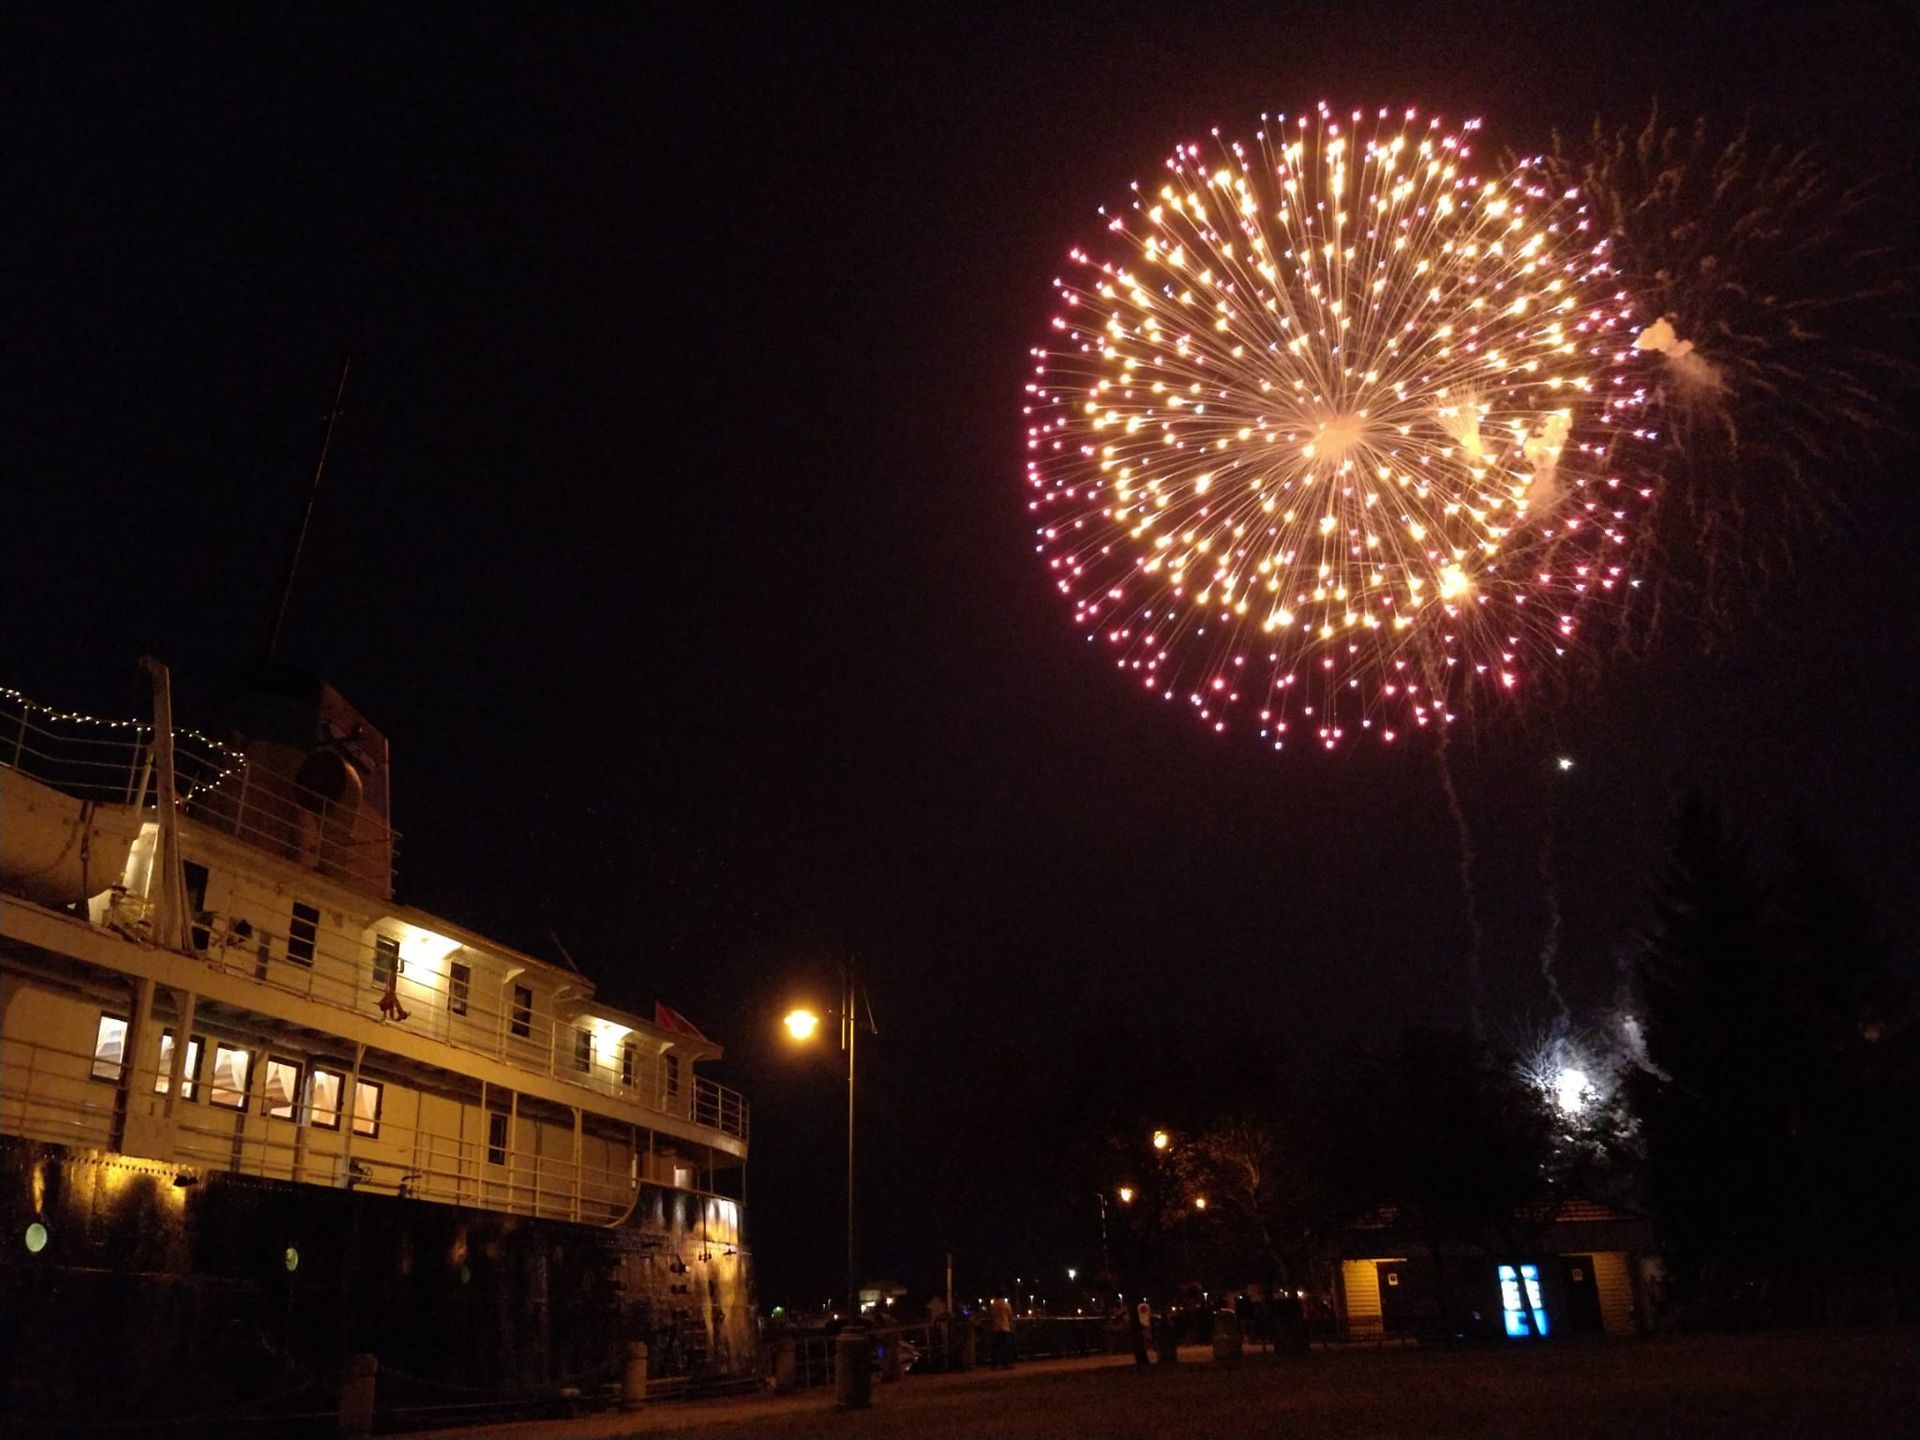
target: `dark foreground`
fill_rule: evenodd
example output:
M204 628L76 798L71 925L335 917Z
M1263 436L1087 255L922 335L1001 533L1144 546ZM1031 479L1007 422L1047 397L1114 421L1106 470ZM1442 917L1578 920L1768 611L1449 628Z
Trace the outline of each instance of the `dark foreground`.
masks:
M656 1407L640 1415L496 1428L499 1439L539 1434L561 1440L669 1434L695 1440L754 1440L758 1437L1130 1437L1471 1437L1482 1440L1613 1440L1623 1437L1906 1437L1920 1412L1920 1332L1906 1330L1683 1337L1521 1349L1340 1351L1300 1358L1253 1355L1233 1367L1197 1362L1137 1374L1131 1367L1066 1362L1011 1372L917 1379L877 1388L871 1410L839 1415L826 1394Z

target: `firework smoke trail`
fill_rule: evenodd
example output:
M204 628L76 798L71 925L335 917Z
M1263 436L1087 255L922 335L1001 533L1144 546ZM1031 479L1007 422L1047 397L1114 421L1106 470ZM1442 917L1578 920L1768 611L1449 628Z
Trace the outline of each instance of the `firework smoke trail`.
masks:
M1298 739L1330 749L1364 730L1386 741L1426 729L1476 691L1518 695L1573 644L1581 610L1624 592L1637 496L1610 467L1618 437L1639 427L1634 338L1647 322L1612 273L1607 235L1530 158L1483 179L1468 168L1477 121L1452 134L1412 111L1336 113L1322 105L1316 115L1264 117L1254 141L1177 147L1158 184L1138 185L1097 249L1075 248L1026 392L1029 503L1039 551L1088 640L1101 644L1130 683L1218 731L1247 728L1276 750Z
M1551 777L1548 784L1544 834L1539 860L1539 868L1548 914L1548 921L1540 957L1540 972L1558 1010L1561 1027L1571 1024L1571 1011L1559 986L1555 968L1563 919L1557 885L1555 855L1557 826L1555 800L1558 788ZM1563 774L1572 769L1573 761L1563 756L1555 759L1553 774Z
M1484 1037L1485 982L1483 961L1484 931L1479 915L1473 876L1475 853L1470 828L1456 788L1450 760L1451 724L1442 722L1435 754L1442 788L1455 829L1458 847L1458 870L1469 930L1467 967L1470 990L1469 1010L1472 1033L1477 1040Z
M1790 568L1798 541L1845 516L1854 499L1851 489L1885 437L1896 430L1915 376L1907 351L1915 291L1910 226L1891 184L1837 180L1854 159L1817 146L1764 146L1745 128L1728 137L1701 120L1684 127L1663 124L1656 111L1643 126L1614 128L1598 123L1580 140L1557 138L1542 168L1557 184L1579 189L1612 242L1615 268L1648 320L1635 345L1651 369L1649 412L1665 443L1634 447L1624 461L1651 481L1645 530L1656 617L1662 610L1720 623L1750 605L1774 571ZM1663 590L1682 603L1660 605Z

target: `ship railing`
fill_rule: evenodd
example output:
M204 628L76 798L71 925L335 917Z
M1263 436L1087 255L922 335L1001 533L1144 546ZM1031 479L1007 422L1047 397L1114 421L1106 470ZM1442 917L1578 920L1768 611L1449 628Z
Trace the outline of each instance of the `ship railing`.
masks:
M511 978L490 983L487 969L469 964L464 981L455 975L464 946L430 961L398 953L383 949L373 940L354 942L325 930L296 948L289 938L215 912L201 912L192 933L208 963L309 1001L363 1016L463 1052L743 1140L749 1138L750 1108L740 1092L691 1072L691 1065L648 1050L648 1044L620 1026L587 1015L559 1016L542 995L525 1007L513 1003ZM448 1068L461 1068L450 1054Z
M175 727L175 798L183 811L203 824L358 888L390 896L400 835L360 800L329 796L250 759L244 752L194 730ZM97 803L148 808L157 803L158 780L151 724L132 720L115 721L51 710L9 689L0 689L0 763L73 797Z
M91 1077L95 1057L29 1041L0 1038L0 1133L77 1148L102 1148L111 1143L116 1113L116 1089Z
M174 1165L343 1188L552 1219L604 1224L620 1220L633 1209L645 1159L635 1150L619 1164L605 1165L552 1154L551 1145L572 1143L570 1133L549 1123L535 1127L535 1145L489 1143L492 1137L447 1134L378 1116L366 1121L351 1108L316 1116L307 1070L300 1095L272 1109L263 1084L265 1050L253 1064L243 1110L214 1105L205 1072L176 1106L171 1154L139 1157ZM111 1149L115 1142L119 1069L87 1053L16 1039L0 1040L0 1133L81 1149ZM697 1234L714 1249L740 1248L739 1209L731 1198L683 1186L702 1207ZM155 1075L152 1095L129 1096L129 1107L159 1110L164 1082ZM582 1143L611 1144L604 1136L582 1134ZM368 1078L387 1092L388 1080Z

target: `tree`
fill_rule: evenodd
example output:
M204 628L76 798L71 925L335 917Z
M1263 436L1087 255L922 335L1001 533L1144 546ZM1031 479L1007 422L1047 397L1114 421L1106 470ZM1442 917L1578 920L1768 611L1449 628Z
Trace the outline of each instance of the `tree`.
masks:
M1679 807L1673 852L1653 891L1650 922L1640 938L1632 969L1647 1059L1632 1088L1643 1125L1661 1231L1681 1294L1711 1319L1831 1319L1847 1257L1885 1256L1894 1238L1892 1181L1883 1157L1901 1153L1913 1089L1910 1006L1890 967L1870 911L1841 879L1829 855L1801 835L1789 842L1786 865L1770 879L1755 866L1750 841L1697 795Z

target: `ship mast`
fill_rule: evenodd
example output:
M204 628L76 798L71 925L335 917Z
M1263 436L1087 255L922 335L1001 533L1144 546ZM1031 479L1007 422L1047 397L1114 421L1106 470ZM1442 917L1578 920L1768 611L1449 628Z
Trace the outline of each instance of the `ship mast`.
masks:
M304 511L294 535L278 605L265 651L265 657L270 663L275 657L280 637L335 428L343 407L344 394L348 382L351 360L350 355L344 358L333 403L325 417L326 423Z

